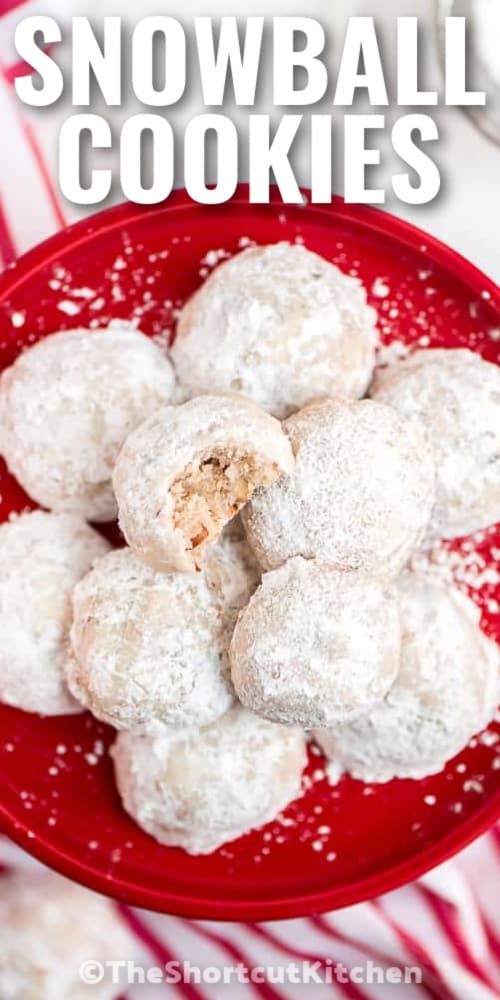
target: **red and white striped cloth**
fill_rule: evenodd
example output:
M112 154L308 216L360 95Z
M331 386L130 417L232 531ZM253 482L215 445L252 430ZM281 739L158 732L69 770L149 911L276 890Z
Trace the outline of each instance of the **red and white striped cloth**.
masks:
M279 922L239 924L189 920L149 913L117 904L117 909L135 938L133 961L142 968L163 967L170 962L188 962L202 970L232 968L242 964L248 971L263 966L272 970L269 982L230 983L230 1000L299 1000L313 992L317 1000L329 997L351 1000L390 1000L396 995L390 982L365 982L328 982L311 986L276 983L275 969L279 972L291 963L307 963L327 970L333 961L348 969L368 969L370 961L377 970L420 968L423 980L418 984L404 982L404 1000L495 1000L500 994L500 934L498 930L498 887L500 868L500 834L494 831L479 840L451 862L442 865L416 883L374 900L332 913ZM126 1000L149 1000L159 995L174 1000L219 1000L222 987L204 982L200 985L190 982L158 987L131 985L126 989ZM29 870L38 864L0 837L0 866Z
M422 985L405 985L405 1000L428 998L439 1000L492 1000L500 995L500 834L494 830L457 857L413 884L379 899L326 915L261 925L191 921L119 907L137 939L144 966L162 965L171 959L219 968L241 962L249 969L256 966L282 967L291 961L342 962L349 968L373 961L382 966L420 966L423 972ZM13 47L13 32L18 19L30 13L48 12L40 0L0 0L0 127L9 144L0 159L0 270L29 248L66 224L69 208L62 204L36 129L17 99L11 82L20 70ZM296 1000L314 989L314 996L381 1000L394 996L394 985L343 983L307 986L268 983L233 984L229 987L231 999ZM160 986L160 996L190 1000L208 1000L220 996L220 986L185 984ZM0 838L0 865L25 868L33 862L5 840ZM128 1000L143 1000L158 995L158 987L130 986L127 990Z
M23 66L18 62L13 41L16 24L24 17L48 12L46 6L39 0L0 0L0 124L4 138L0 164L0 268L12 262L18 256L65 225L67 220L45 159L35 134L35 130L16 95L13 84L16 75L23 72Z

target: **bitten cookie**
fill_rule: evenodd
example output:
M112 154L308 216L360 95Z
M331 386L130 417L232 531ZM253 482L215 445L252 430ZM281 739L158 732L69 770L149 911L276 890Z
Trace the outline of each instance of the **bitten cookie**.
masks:
M258 488L271 484L293 469L293 456L291 446L278 421L244 398L229 394L201 396L180 406L162 408L140 426L126 441L116 464L113 480L119 507L120 525L130 546L154 568L165 571L192 571L200 568L205 551Z

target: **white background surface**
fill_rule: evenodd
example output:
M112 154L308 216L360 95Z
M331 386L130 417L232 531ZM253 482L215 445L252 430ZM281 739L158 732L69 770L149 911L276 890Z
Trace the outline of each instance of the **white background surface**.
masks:
M442 177L442 187L437 199L427 206L412 207L393 204L386 207L427 230L462 253L500 283L500 254L499 241L500 219L500 150L482 135L458 109L442 108L434 116L440 130L439 161ZM420 0L416 3L408 0L372 0L364 3L357 0L345 0L351 14L373 14L389 33L397 15L418 15L424 27L428 52L430 76L437 82L439 78L437 47L430 39L434 32L434 0ZM433 115L432 109L421 109ZM334 2L334 7L339 8L340 4Z

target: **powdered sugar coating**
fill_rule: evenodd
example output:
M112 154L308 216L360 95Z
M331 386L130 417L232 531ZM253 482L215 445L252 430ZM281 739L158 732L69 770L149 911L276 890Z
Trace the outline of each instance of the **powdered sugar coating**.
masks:
M164 574L156 572L127 549L115 551L99 561L74 591L74 619L71 634L74 656L68 667L68 684L75 697L99 718L119 729L141 730L156 723L182 727L204 725L220 717L231 705L234 695L230 680L227 650L237 613L247 601L257 583L256 569L245 542L225 538L207 554L203 572L196 574Z
M176 731L164 729L146 737L121 732L112 750L118 787L126 810L140 826L162 844L181 847L190 854L208 854L224 844L274 819L300 792L302 771L306 763L305 739L300 730L275 725L235 706L219 721L205 728Z
M402 417L391 407L368 400L354 401L325 400L310 405L288 419L283 426L290 439L296 460L294 474L257 493L242 514L247 534L263 569L273 569L295 555L318 559L340 569L356 569L388 579L397 575L424 535L434 500L434 461L420 426Z
M384 697L394 680L399 666L400 644L399 616L395 597L391 588L361 574L337 571L325 565L298 557L264 576L261 585L239 616L230 647L231 674L237 695L246 707L273 721L310 728L335 725L362 713Z
M201 396L177 407L165 407L159 410L127 438L116 465L113 480L119 507L120 525L130 546L153 567L165 571L192 571L200 567L206 547L203 541L198 545L187 538L176 518L175 484L192 470L209 467L214 457L224 457L231 469L235 470L236 487L241 473L243 492L227 514L227 521L236 513L253 487L250 476L255 475L257 483L264 474L270 482L293 469L293 458L291 446L278 421L260 409L252 402L234 394ZM183 512L187 509L186 501L181 499L180 505ZM222 530L224 519L216 531ZM249 462L255 467L248 471Z
M315 397L336 396L361 397L366 390L373 370L377 339L375 311L367 305L365 292L359 280L342 273L336 266L302 246L282 242L271 246L249 248L219 266L185 306L180 317L172 354L182 388L188 396L227 390L241 392L278 417L283 418Z
M465 349L447 350L436 349L417 352L405 361L377 371L371 391L373 398L394 406L402 415L420 419L436 455L437 479L437 499L430 526L431 536L451 538L474 532L500 520L500 367L485 361L477 354Z
M73 587L89 569L94 559L107 553L109 545L96 531L75 515L37 511L24 514L0 526L0 700L27 711L55 715L81 711L80 706L70 695L65 682L65 670L72 613L71 598Z
M419 779L439 772L449 760L465 746L471 737L491 722L500 698L500 653L498 647L480 631L478 608L461 593L423 574L405 572L397 584L402 626L402 645L401 666L397 679L383 702L375 706L369 714L348 725L317 733L318 741L331 760L330 775L335 780L344 770L365 782L386 782L395 777Z
M116 505L111 484L111 474L118 453L127 434L160 405L172 400L175 388L175 376L169 360L151 340L133 329L114 327L107 330L78 329L50 335L19 356L12 366L3 372L0 381L0 449L11 471L31 497L43 506L58 511L72 511L89 520L100 521L112 520L116 515Z
M118 916L115 905L110 901L50 872L41 870L12 872L3 877L0 898L0 996L5 1000L115 1000L121 987L113 979L111 967L106 967L106 962L131 960L138 947ZM86 962L91 963L101 963L103 967L103 981L86 984L80 972Z

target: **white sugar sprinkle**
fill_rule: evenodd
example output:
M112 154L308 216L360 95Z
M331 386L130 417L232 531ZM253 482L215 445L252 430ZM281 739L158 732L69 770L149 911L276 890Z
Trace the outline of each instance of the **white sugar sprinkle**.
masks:
M70 316L75 316L79 314L81 307L77 304L69 300L61 300L57 305L57 309L62 312Z
M371 291L374 296L378 298L383 298L389 295L390 291L389 285L381 278L376 278L372 285Z

